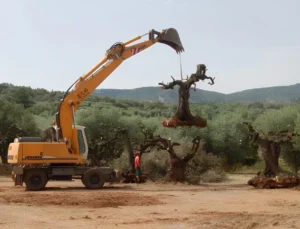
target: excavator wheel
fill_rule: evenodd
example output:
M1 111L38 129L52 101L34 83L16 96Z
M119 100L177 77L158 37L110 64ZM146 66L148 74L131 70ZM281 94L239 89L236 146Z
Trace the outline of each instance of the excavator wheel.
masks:
M31 191L38 191L44 189L48 181L47 176L45 171L40 169L34 169L26 171L26 172L24 181L26 185L26 190Z
M102 172L99 169L95 168L91 168L84 174L83 174L82 178L82 182L88 190L89 189L98 189L102 188L105 182L104 176Z

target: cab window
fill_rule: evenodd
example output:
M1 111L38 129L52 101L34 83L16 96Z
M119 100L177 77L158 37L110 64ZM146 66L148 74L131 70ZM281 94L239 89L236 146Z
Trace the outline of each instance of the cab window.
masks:
M86 149L84 140L82 130L78 130L77 135L78 136L79 148L80 154L84 154Z

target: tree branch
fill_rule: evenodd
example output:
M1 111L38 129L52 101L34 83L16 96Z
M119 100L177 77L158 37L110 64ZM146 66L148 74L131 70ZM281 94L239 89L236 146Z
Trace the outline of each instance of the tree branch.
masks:
M191 84L195 87L191 88L195 91L196 91L196 83Z
M145 152L147 148L149 148L151 146L155 146L161 149L166 150L167 150L168 146L168 144L166 140L167 139L164 139L160 137L156 137L156 138L149 140L149 139L145 142L140 145L140 149L141 153Z
M179 85L179 86L183 86L183 81L179 80L175 80L171 75L171 77L173 80L173 82L166 84L162 83L164 82L158 84L161 85L162 85L162 89L174 89L174 86Z
M193 153L187 155L182 159L184 162L188 162L190 160L195 156L196 152L195 150Z
M214 78L204 75L200 75L192 74L190 78L193 83L192 84L199 81L200 80L205 81L203 80L208 79L211 81L207 84L214 85L214 81L215 77Z
M172 145L172 147L176 146L180 146L180 143L173 142L175 143L172 143L171 147Z

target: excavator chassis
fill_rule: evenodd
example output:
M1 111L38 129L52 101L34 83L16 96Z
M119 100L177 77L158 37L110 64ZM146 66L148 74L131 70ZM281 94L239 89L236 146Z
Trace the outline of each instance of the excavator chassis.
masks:
M117 171L109 167L92 167L80 165L51 165L49 166L31 167L27 167L17 166L13 167L12 178L14 181L16 186L21 185L22 187L24 182L26 186L26 190L31 191L39 191L44 189L50 180L55 181L72 181L75 177L80 177L82 182L87 189L101 189L106 182L117 182L121 180Z

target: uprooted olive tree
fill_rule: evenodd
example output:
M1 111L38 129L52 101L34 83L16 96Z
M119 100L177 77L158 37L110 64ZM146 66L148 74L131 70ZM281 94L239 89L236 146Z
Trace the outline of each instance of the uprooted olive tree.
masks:
M298 185L300 181L297 177L289 177L277 178L280 171L279 160L281 148L282 144L288 144L291 140L293 136L298 134L285 130L274 133L276 132L271 131L265 136L260 135L253 127L251 123L247 122L242 122L248 127L249 133L250 145L255 147L260 150L265 163L264 170L257 173L257 176L249 180L248 183L250 185L261 188L269 188L288 187Z
M159 85L162 85L162 89L174 89L174 86L179 86L178 93L178 103L176 113L172 117L168 119L163 121L162 124L165 127L169 127L186 126L197 126L203 128L207 126L207 120L203 118L198 116L194 116L191 112L189 107L190 89L194 86L193 88L196 92L196 83L200 80L210 79L211 82L208 84L213 85L214 83L214 78L206 76L206 66L203 64L199 64L197 67L197 71L185 80L176 80L171 76L174 81L167 84L159 83Z

